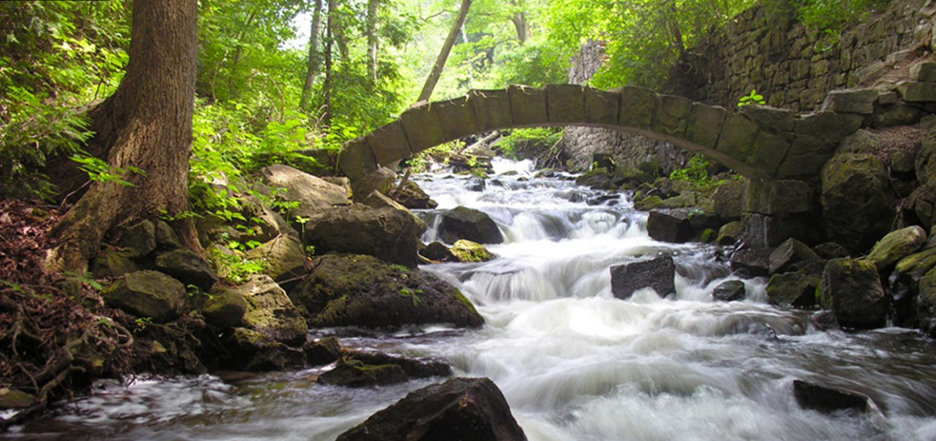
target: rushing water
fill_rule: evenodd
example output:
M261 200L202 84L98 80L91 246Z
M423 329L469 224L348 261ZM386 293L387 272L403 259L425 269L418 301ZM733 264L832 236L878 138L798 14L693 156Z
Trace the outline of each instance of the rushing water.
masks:
M490 377L502 390L530 441L667 440L936 440L936 345L911 330L893 328L855 334L819 331L809 313L777 309L765 303L765 280L744 280L748 292L745 301L724 303L712 301L712 289L726 280L737 279L719 259L719 250L708 246L663 244L649 238L645 230L646 213L636 212L626 196L602 195L562 179L531 178L531 164L495 161L496 172L483 192L465 191L466 177L433 175L419 178L422 187L440 203L440 209L424 212L430 227L423 240L434 240L436 213L459 205L481 209L496 219L507 241L489 249L501 257L489 263L432 265L424 267L460 287L475 303L488 322L481 330L467 331L437 327L388 336L352 330L322 331L338 335L345 346L444 359L454 366L458 375ZM441 379L422 380L396 386L356 390L314 384L314 377L324 369L269 374L229 384L210 376L182 379L139 380L128 386L103 382L93 395L65 406L56 416L4 434L12 439L231 440L333 440L337 435L413 390ZM662 299L650 290L639 291L626 302L611 296L609 267L650 254L673 254L678 269L676 298ZM863 392L876 400L883 413L867 415L844 413L826 415L798 408L792 393L792 381L798 378Z

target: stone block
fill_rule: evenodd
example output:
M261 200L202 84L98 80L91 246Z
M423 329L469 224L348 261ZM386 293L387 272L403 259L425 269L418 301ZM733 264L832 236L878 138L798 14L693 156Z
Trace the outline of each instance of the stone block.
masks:
M795 124L794 131L795 135L805 135L815 137L830 142L838 143L846 137L856 132L861 126L864 117L859 115L838 113L825 111L820 111L805 116L797 120Z
M584 87L579 85L565 84L551 84L546 86L547 110L548 121L551 123L569 123L578 124L585 121L585 94Z
M594 124L609 125L613 125L617 123L620 106L620 94L613 92L609 92L589 87L585 87L585 122Z
M936 83L922 82L902 82L897 85L897 91L905 102L936 102Z
M378 164L382 165L386 165L403 158L410 156L413 152L410 147L403 125L399 120L395 122L385 125L375 130L366 137L367 143L370 147Z
M739 162L745 162L753 148L759 129L756 123L739 114L733 113L727 116L725 123L718 141L715 148L720 154L731 158Z
M430 109L436 114L436 118L440 124L443 136L446 142L477 134L479 130L474 111L467 96L445 101L432 103L430 105Z
M791 147L791 141L782 136L762 130L756 136L753 147L745 162L754 168L762 171L767 175L773 177L776 173Z
M872 118L871 126L874 128L883 128L908 125L912 125L918 123L923 113L921 109L905 105L893 105L876 111Z
M644 130L649 128L653 114L659 100L659 96L654 92L643 88L627 86L620 89L621 100L618 124L619 126Z
M468 102L471 106L475 115L475 119L479 133L489 132L495 130L512 127L512 120L508 92L505 90L471 90L468 95Z
M794 112L788 109L765 106L753 105L740 107L739 113L758 124L760 128L777 133L786 132L792 132L794 128L795 118Z
M814 177L818 175L824 165L834 154L837 145L813 136L803 135L798 135L794 140L786 156L775 173L775 179L785 179L797 177Z
M764 181L750 180L747 190L746 212L768 215L786 215L811 212L812 193L808 183L796 180L770 180Z
M443 143L445 140L440 124L435 113L431 109L431 105L424 104L419 106L413 107L407 110L401 115L400 120L402 124L412 152L417 153ZM375 155L378 155L378 149L374 149ZM378 156L378 162L384 165L380 160L380 156Z
M932 62L924 62L912 66L910 72L910 77L914 80L920 82L936 82L936 63Z
M857 89L835 90L828 93L820 110L824 110L841 113L849 113L865 115L871 115L874 111L874 104L878 97L878 92L874 89L867 88L865 89Z
M685 134L685 140L707 149L714 148L718 140L724 124L727 114L727 110L721 107L707 105L699 103L693 103L689 116Z
M514 85L508 86L508 94L512 118L514 126L532 126L541 125L548 122L547 107L547 98L545 89L536 88L528 86Z
M688 117L692 108L692 101L686 98L675 96L665 95L661 95L659 102L655 109L651 123L651 130L656 133L681 138L684 136L686 130Z
M374 155L366 139L360 137L346 143L339 155L338 166L345 175L352 180L358 179L368 174L377 170L378 166Z

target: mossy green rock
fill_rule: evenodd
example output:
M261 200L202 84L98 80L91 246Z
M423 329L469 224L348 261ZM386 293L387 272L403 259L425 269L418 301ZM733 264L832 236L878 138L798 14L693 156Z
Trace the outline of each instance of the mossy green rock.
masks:
M897 272L902 276L907 276L913 280L918 280L936 266L936 248L929 248L905 257L898 262L896 268Z
M264 334L274 340L292 345L299 345L305 341L308 330L308 325L298 310L282 288L267 275L258 275L253 277L245 284L234 289L241 293L247 304L247 310L243 318L244 325L249 328Z
M17 390L13 390L6 388L2 388L0 391L0 409L19 409L28 408L38 403L39 402L38 398L28 393Z
M234 289L224 287L220 288L215 288L211 293L202 310L202 313L207 323L219 329L225 329L242 325L244 316L247 311L247 303L242 293Z
M840 154L832 158L822 169L822 217L827 235L831 240L840 244L853 251L861 251L869 249L881 237L889 232L895 213L895 200L887 172L883 164L875 156L864 154Z
M919 281L919 308L918 312L920 325L921 329L932 337L936 337L936 269L932 269Z
M576 178L575 183L579 185L595 188L601 188L605 189L613 186L612 178L609 173L608 169L604 168L597 168L592 170L591 170Z
M327 210L311 217L304 227L303 244L315 246L316 252L322 254L330 252L362 254L372 255L386 262L403 265L412 268L418 264L417 241L425 226L408 211L389 208L375 209L361 205Z
M874 247L871 252L867 257L867 260L875 264L880 273L892 266L900 260L918 250L926 241L927 236L925 231L918 226L910 226L890 233L883 237Z
M817 302L816 291L821 283L821 277L801 272L795 273L790 273L774 274L770 279L767 286L767 295L770 303L779 306L799 308L809 308L815 306Z
M455 259L459 262L484 262L492 260L496 257L487 250L483 245L467 240L458 240L453 245L450 250Z
M478 327L485 322L461 292L430 273L415 269L411 270L397 265L388 265L371 256L359 255L326 255L316 260L307 278L290 292L290 296L310 325L317 327L354 326L373 328L397 328L408 325L447 323L462 327Z
M393 384L409 381L408 377L400 366L392 364L378 365L368 365L356 360L342 361L333 369L322 374L318 379L318 383L330 385L349 387L369 387Z
M230 354L230 358L225 361L225 368L258 372L276 371L288 368L297 368L305 366L305 354L302 349L290 347L274 340L265 334L254 330L238 327L224 334L221 341L225 348Z
M744 225L741 221L733 221L724 225L719 229L717 238L716 240L719 245L730 245L735 243L740 238L743 233Z
M823 298L831 298L833 307L836 317L843 328L862 329L871 329L886 326L886 319L890 306L889 298L884 292L877 269L873 263L868 261L847 259L832 259L826 265L822 279L821 294Z
M916 156L915 165L916 176L918 181L922 184L926 184L932 181L936 181L936 129L931 129L925 136L920 149Z
M263 259L266 263L264 273L268 275L275 280L279 280L300 277L305 274L305 269L307 258L301 242L293 236L279 236L246 253L247 259Z
M107 305L123 310L140 318L150 317L155 323L163 323L176 317L184 299L187 294L185 286L179 281L163 273L156 271L140 271L127 274L105 289L102 294Z
M118 277L128 273L139 271L140 268L127 252L114 250L108 248L104 250L91 261L90 269L95 278L109 278Z
M148 220L144 220L125 229L116 245L123 250L130 258L138 258L146 256L155 250L157 245L156 234L156 228L154 224Z

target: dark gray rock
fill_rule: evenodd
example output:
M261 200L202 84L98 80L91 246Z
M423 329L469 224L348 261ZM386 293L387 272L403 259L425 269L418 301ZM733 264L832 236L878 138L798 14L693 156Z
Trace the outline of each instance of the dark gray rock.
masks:
M793 392L797 402L801 408L827 413L849 410L860 412L876 411L877 407L869 397L861 393L834 388L821 385L801 380L793 380Z
M503 242L503 237L495 222L486 213L465 207L459 206L444 214L439 226L439 237L447 243L453 243L460 239L464 239L483 244L498 244Z
M307 342L303 347L308 364L312 366L319 366L326 365L341 359L343 352L338 339L334 337L325 337L313 342Z
M785 273L775 274L768 280L767 291L768 301L772 304L785 307L790 307L804 309L815 307L817 303L817 289L821 282L821 277L816 275L805 272L796 272L794 273Z
M395 200L406 208L413 209L432 209L437 207L437 203L433 200L413 181L408 181L399 192L393 195Z
M128 273L139 271L139 267L134 260L130 257L130 253L123 250L118 251L108 248L106 248L90 262L90 269L94 278L112 278L121 276Z
M847 259L832 259L827 263L822 279L821 295L824 303L830 300L839 323L845 328L858 329L871 329L886 326L886 319L890 304L889 298L884 291L878 273L873 262Z
M743 234L744 226L742 222L738 221L732 221L724 225L719 229L716 241L720 245L726 246L734 244Z
M375 171L360 178L353 181L351 185L352 195L354 202L360 202L374 191L376 191L384 195L388 195L394 189L397 176L395 172L385 167L381 167Z
M485 179L477 176L471 176L466 183L466 187L467 191L480 192L484 191L485 187Z
M148 220L144 220L126 228L117 242L117 246L123 250L128 257L135 258L140 258L148 255L154 251L157 245L156 236L156 228L154 224Z
M503 395L494 383L485 378L455 378L444 383L430 386L413 392L395 404L373 415L364 422L340 435L336 441L451 441L456 439L460 441L525 441L526 437L514 418Z
M827 235L831 240L840 244L853 251L861 251L869 249L881 237L888 233L896 213L894 193L886 169L880 161L872 155L844 154L833 157L822 170L822 217Z
M159 254L156 260L156 269L173 277L181 281L187 285L194 285L207 292L218 281L218 277L207 260L194 252L187 249L182 248Z
M637 261L611 267L611 286L614 297L625 300L630 298L635 291L646 288L653 288L658 295L662 297L675 292L675 264L671 256L663 256L647 260Z
M426 246L421 252L421 255L433 261L454 261L454 256L448 246L438 241L434 241Z
M418 262L417 249L417 240L425 226L407 211L390 208L373 209L365 206L357 205L351 207L341 207L325 211L314 216L306 223L303 244L314 246L318 255L333 252L371 255L390 263L400 264L409 267L415 267Z
M218 361L223 362L222 366L228 369L243 370L257 372L277 371L289 368L300 368L305 366L306 357L302 349L292 347L277 341L262 333L254 330L237 327L224 334L221 341L230 356Z
M183 248L181 241L175 232L165 221L160 220L155 223L155 232L157 245L157 249L162 250L171 250L179 248Z
M763 277L769 274L770 257L771 250L766 248L745 248L734 252L731 256L730 261L730 265L733 270L741 272L746 276L751 277Z
M781 272L795 271L797 266L806 263L820 260L820 257L807 245L795 239L791 238L786 241L782 244L770 254L770 265L769 270L770 274Z
M713 298L718 301L730 302L731 301L739 301L744 299L746 295L746 288L744 283L739 280L733 280L720 283L713 291Z
M344 351L344 356L348 359L353 359L372 366L379 365L394 365L399 366L409 379L418 378L441 377L451 376L453 372L450 365L442 361L434 359L414 358L409 358L401 356L378 352L350 351Z
M932 269L920 279L918 287L919 292L917 313L919 323L921 330L932 337L936 337L936 269Z
M825 242L814 247L814 251L823 259L828 259L848 257L850 254L848 250L839 244L832 242Z
M336 367L320 375L317 381L322 384L356 388L380 386L405 382L409 380L406 374L400 366L392 364L376 365L371 365L355 360L341 360Z
M216 288L212 292L202 309L202 313L207 323L218 329L226 329L242 325L244 316L247 311L248 305L242 293L236 290L224 288Z
M650 237L659 241L674 243L684 243L690 241L694 235L694 229L689 220L689 210L681 209L672 209L670 210L654 210L650 211L647 222L647 230Z

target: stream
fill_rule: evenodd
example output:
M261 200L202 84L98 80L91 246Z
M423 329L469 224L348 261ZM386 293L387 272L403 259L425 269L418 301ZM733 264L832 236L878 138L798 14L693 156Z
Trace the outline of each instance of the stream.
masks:
M529 441L692 440L728 441L733 440L936 440L936 345L913 330L894 328L858 333L818 330L811 312L779 309L766 303L765 279L746 279L746 300L726 303L712 301L712 290L725 280L738 280L724 263L718 247L698 244L671 244L654 241L645 233L646 213L636 211L627 195L610 195L577 186L566 176L534 178L532 163L495 159L495 171L482 192L465 190L468 177L438 174L414 177L440 208L421 212L430 227L422 240L434 241L439 212L461 205L485 211L498 223L506 242L487 247L500 258L486 263L428 265L421 267L460 287L488 322L482 329L467 331L438 326L386 335L351 329L316 330L314 337L338 335L343 346L378 350L409 356L440 358L452 364L458 376L488 376L501 388ZM330 440L418 388L441 381L437 378L371 389L352 389L315 384L315 379L326 367L292 372L271 373L227 384L215 376L137 379L127 386L115 381L99 382L91 395L63 405L53 416L3 433L5 439L40 440ZM678 271L675 298L661 298L648 288L625 301L612 297L609 267L661 253L674 256ZM844 412L829 415L799 408L792 393L794 378L861 392L873 398L882 411L866 415Z

